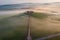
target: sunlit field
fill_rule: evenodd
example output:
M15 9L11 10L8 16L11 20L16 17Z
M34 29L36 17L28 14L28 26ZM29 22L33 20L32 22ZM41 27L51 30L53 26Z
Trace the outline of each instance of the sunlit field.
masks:
M30 25L31 33L32 40L36 40L43 37L54 34L60 33L60 15L55 15L47 13L35 12L31 15L30 21ZM1 19L0 20L0 40L26 40L27 32L28 27L27 29L28 16L26 14L22 13L20 14L14 15L5 17ZM58 37L48 38L50 39L44 39L47 40L60 40L60 36L56 36ZM3 16L2 15L2 17L3 17Z
M32 15L31 20L30 24L31 22L31 35L33 39L34 40L44 37L50 35L60 33L60 16L56 15L49 14L43 13L38 14L40 13L38 13L34 13L36 14ZM57 37L48 38L50 39L44 39L47 40L60 40L60 36L55 36Z

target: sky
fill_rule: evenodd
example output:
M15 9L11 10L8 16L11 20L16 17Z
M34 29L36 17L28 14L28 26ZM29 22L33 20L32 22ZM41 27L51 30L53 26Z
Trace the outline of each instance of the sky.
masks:
M24 3L45 3L56 2L60 2L60 0L0 0L0 5L7 4L13 4Z

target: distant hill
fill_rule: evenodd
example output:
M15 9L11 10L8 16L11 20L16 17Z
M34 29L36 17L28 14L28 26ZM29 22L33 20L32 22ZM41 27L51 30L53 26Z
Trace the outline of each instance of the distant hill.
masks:
M4 5L0 5L0 10L11 10L22 9L27 9L32 8L37 5L39 4L33 3L23 3L21 4L16 4Z
M0 5L0 10L11 10L22 9L28 9L33 8L37 6L48 5L50 4L48 3L42 3L44 4L40 3L23 3L19 4L12 4L4 5Z
M18 10L22 9L20 10L25 9L30 9L35 8L39 6L40 7L45 7L52 6L56 7L54 6L59 7L60 7L60 2L56 2L52 3L26 3L16 4L12 4L4 5L0 5L0 10L16 10L20 9Z

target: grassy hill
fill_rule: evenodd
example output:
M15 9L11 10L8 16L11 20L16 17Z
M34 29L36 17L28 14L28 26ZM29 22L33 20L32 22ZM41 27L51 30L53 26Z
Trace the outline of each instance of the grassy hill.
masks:
M56 15L49 14L43 13L37 13L33 14L31 18L31 23L30 21L31 25L31 33L33 40L43 37L53 34L60 33L60 23L59 19L60 21L60 16ZM60 40L60 36L56 37L55 37L51 39L45 39L48 40L56 40L54 39L59 40Z
M35 39L43 37L49 35L53 34L58 33L60 32L60 16L56 15L48 14L44 13L34 12L31 16L30 24L31 30L31 35L33 40L35 40ZM0 20L0 33L1 37L0 35L0 40L25 40L26 39L27 31L27 21L28 23L27 19L28 21L28 16L26 14L22 13L22 14L15 15L10 17L6 17ZM59 40L60 38L59 37L57 38L58 37L51 39L47 39L50 40L56 40L54 39Z
M3 19L0 20L0 40L25 40L27 38L25 38L27 34L27 15L21 14L20 15L10 16L12 17L7 17Z

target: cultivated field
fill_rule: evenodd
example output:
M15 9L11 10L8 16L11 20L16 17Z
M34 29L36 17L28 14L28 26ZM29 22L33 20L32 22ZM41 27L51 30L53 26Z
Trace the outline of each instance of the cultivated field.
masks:
M25 40L26 39L27 31L27 16L23 15L25 14L19 14L21 15L9 16L11 17L6 17L0 20L0 40Z
M43 13L35 13L31 18L31 35L33 39L33 40L44 37L50 35L60 33L60 16L58 15L49 14ZM51 39L45 39L48 40L56 40L54 39L59 40L60 40L60 35L57 37L55 37Z
M60 33L60 15L56 15L43 13L35 12L37 13L33 13L31 16L30 22L31 32L31 36L33 40L35 40L49 35L54 34ZM0 40L25 40L26 39L27 31L27 21L28 23L27 19L28 21L28 16L24 14L19 14L17 15L6 17L2 19L0 19ZM48 39L45 40L60 40L60 36L56 37L55 37Z

